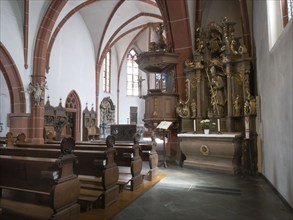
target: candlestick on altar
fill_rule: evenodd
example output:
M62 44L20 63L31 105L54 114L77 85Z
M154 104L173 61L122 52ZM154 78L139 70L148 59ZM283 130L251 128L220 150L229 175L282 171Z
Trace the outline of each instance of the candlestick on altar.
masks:
M194 133L196 133L196 120L194 118L193 123Z
M220 123L220 119L217 119L217 124L218 130L218 134L221 134Z

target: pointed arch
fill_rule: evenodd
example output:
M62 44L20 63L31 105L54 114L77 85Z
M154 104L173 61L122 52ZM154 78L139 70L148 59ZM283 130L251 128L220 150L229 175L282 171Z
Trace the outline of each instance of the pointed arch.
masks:
M65 102L65 107L69 123L67 134L75 138L76 141L81 141L81 104L80 99L76 91L74 90L72 90L68 95Z
M10 111L9 118L10 130L13 134L17 134L23 132L28 138L30 133L29 127L30 121L30 115L26 113L26 103L24 89L22 81L19 72L15 63L13 59L8 51L0 41L0 68L2 72L8 88L10 99ZM21 123L22 127L19 126Z
M4 76L6 83L7 84L10 96L11 109L11 113L25 113L26 109L25 97L23 84L18 70L16 65L13 59L8 51L2 43L1 41L0 43L0 68Z

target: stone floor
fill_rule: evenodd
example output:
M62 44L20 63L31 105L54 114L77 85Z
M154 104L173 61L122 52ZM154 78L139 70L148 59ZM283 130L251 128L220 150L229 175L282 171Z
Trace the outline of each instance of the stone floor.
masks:
M228 174L223 174L189 168L186 168L168 164L168 168L160 167L160 171L166 175L166 177L126 208L113 218L113 220L150 220L181 220L238 220L293 220L293 211L278 195L262 175L252 176L235 176Z

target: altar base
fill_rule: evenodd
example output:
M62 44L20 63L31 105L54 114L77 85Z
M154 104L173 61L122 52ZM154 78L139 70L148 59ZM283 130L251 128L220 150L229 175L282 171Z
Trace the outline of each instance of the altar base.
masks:
M181 158L186 158L181 161L182 166L191 167L199 169L203 169L234 174L238 174L241 170L241 146L242 136L240 133L218 134L201 134L187 133L178 134L178 145L179 149L182 154Z

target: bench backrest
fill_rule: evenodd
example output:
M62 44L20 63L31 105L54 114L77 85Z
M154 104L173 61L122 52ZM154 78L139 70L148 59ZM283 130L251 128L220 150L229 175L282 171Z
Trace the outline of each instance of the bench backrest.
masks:
M46 158L36 157L18 156L0 155L0 187L12 189L47 195L49 195L48 204L52 209L57 210L70 204L76 203L78 198L80 185L77 176L73 174L72 168L74 161L77 158L73 155L64 155L63 157L55 158ZM70 193L67 193L66 190L70 190Z

